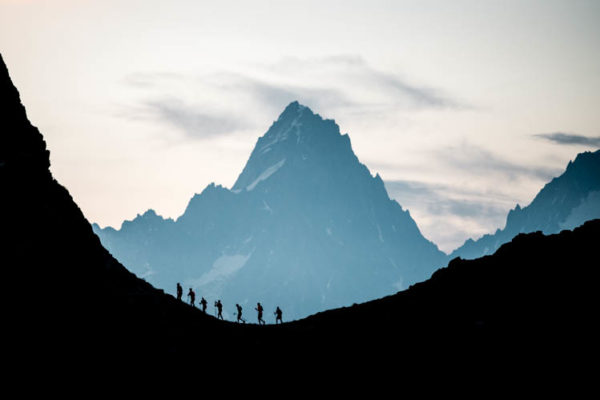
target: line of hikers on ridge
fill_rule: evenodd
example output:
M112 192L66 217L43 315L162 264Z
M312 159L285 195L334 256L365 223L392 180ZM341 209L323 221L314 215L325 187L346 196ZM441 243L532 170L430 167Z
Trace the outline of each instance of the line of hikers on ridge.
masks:
M266 324L262 317L264 309L259 301L255 309L258 314L258 324L262 326ZM223 306L220 300L216 300L214 304L216 311L216 317L219 319L224 320L222 313ZM238 304L236 304L237 313L236 311L237 323L246 323L245 319L242 318L242 307ZM276 324L283 323L282 316L282 311L278 305L274 314L276 318ZM195 293L191 287L187 295L192 307L195 307ZM177 285L177 300L182 301L183 289L179 282ZM200 308L205 314L208 302L202 297L200 301Z

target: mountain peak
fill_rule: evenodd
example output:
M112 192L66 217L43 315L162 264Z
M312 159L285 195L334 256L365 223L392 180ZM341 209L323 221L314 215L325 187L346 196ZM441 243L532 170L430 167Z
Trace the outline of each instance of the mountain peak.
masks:
M339 136L339 127L333 120L325 119L320 115L315 113L307 106L301 104L296 100L287 105L287 106L268 130L263 137L281 136L282 134L285 136L292 131L297 134L310 132L316 130L313 128L327 128L324 130L335 130ZM306 125L310 126L310 129L297 129Z
M571 171L573 169L589 170L590 169L598 169L598 165L600 165L600 149L595 151L586 151L578 154L574 160L569 162L567 167L567 171Z
M446 263L446 256L422 236L410 214L388 196L380 174L373 176L353 153L348 134L342 135L334 120L323 118L295 100L288 105L257 142L247 163L231 190L212 184L191 199L183 215L163 228L137 220L138 229L128 228L128 232L104 230L98 232L105 242L136 271L147 275L153 284L171 290L178 280L196 288L207 298L221 298L226 304L241 301L249 304L260 299L265 304L281 305L291 319L326 309L387 295L425 278L438 266Z
M319 114L315 114L310 108L301 104L297 101L293 101L285 108L278 118L261 138L264 143L265 139L269 145L285 140L291 137L299 138L301 134L305 135L317 131L325 130L329 131L333 128L339 135L339 128L333 120L325 120ZM301 141L297 139L297 144Z
M324 159L348 159L357 160L351 148L349 139L347 135L341 135L339 127L333 120L322 118L319 114L315 114L310 108L295 101L287 106L263 136L259 138L244 169L231 190L238 191L244 189L251 190L259 183L265 180L283 167L288 168L293 165L296 170L307 171L307 166L317 163L322 165Z
M452 253L451 257L474 258L493 253L501 245L509 241L517 234L530 232L541 231L546 234L557 233L564 229L572 229L586 221L600 217L600 151L591 152L587 151L577 155L575 159L569 162L565 171L559 176L554 178L541 189L530 204L524 207L517 204L515 208L508 213L505 228L497 230L494 234L484 236L476 241L467 242Z
M280 120L286 116L291 115L297 115L301 114L304 110L308 110L311 114L315 114L308 107L301 104L297 101L293 101L288 105L280 115L278 119L279 120Z

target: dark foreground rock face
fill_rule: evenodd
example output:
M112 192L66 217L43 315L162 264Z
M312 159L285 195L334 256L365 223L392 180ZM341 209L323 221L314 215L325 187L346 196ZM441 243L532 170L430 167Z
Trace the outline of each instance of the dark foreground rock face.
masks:
M30 124L4 64L0 61L0 208L2 224L1 254L4 289L5 352L25 362L42 359L76 359L90 364L106 358L114 361L172 358L201 361L204 366L214 366L215 362L236 364L272 360L277 368L300 366L307 360L322 368L337 367L356 368L383 364L363 364L364 360L412 365L411 360L426 364L441 360L452 363L457 357L491 362L499 357L519 361L528 359L538 363L584 353L595 342L598 298L597 278L600 220L591 221L573 231L547 236L537 233L519 235L492 255L470 261L456 259L429 279L395 295L360 305L325 312L282 326L239 325L220 321L177 301L130 273L105 250L66 189L53 179L49 171L49 155L40 132ZM254 313L246 311L248 319L253 319Z
M49 170L49 153L41 134L28 120L17 91L10 79L4 62L0 59L0 183L2 190L0 201L2 217L2 264L5 292L8 296L5 305L10 318L9 330L13 336L15 353L37 355L45 354L82 356L116 354L177 353L191 341L192 334L210 319L155 289L126 270L102 247L98 238L66 189L53 179Z

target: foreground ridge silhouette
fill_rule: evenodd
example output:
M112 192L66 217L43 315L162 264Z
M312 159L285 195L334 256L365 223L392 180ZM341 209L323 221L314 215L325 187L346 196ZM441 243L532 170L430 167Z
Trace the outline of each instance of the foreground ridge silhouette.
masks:
M324 367L374 365L361 363L366 358L400 360L409 366L419 359L431 365L432 360L477 359L476 365L501 358L517 364L532 363L564 368L563 359L583 354L596 345L598 243L600 220L591 221L576 229L549 236L538 233L517 236L493 255L474 260L455 259L427 280L397 294L366 303L320 313L304 319L280 325L257 326L220 321L158 290L129 272L104 249L87 221L67 191L52 176L49 170L49 153L40 132L29 121L0 56L0 184L3 190L0 202L3 223L2 256L6 282L26 282L35 297L22 296L20 285L8 285L6 294L17 302L7 303L5 319L10 347L6 359L41 360L74 360L73 365L96 362L100 359L135 360L166 358L217 360L253 360L275 356L276 349L286 349L286 358L276 364L303 365L297 361L321 359ZM80 301L71 294L76 287L86 287L86 302ZM42 308L37 301L45 300Z

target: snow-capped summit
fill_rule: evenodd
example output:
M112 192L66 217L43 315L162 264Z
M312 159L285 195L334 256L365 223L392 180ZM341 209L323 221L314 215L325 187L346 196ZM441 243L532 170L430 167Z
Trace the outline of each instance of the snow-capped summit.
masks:
M339 166L357 161L352 151L348 135L341 135L339 127L333 120L323 119L320 115L313 113L311 109L295 101L289 104L264 135L259 138L245 168L232 188L232 191L253 190L258 183L265 180L283 167L300 171L308 170L310 165L328 163L325 159L334 159L338 161Z
M389 198L380 175L372 176L367 167L359 162L352 149L349 137L340 133L339 127L333 120L325 119L297 102L292 102L257 142L246 165L231 190L212 184L191 199L185 213L172 224L136 235L109 229L96 231L108 248L135 272L144 273L153 284L172 292L177 281L194 289L208 300L220 298L226 304L254 305L259 301L267 307L281 306L287 319L298 318L319 311L369 300L391 294L415 282L427 279L436 268L444 266L447 258L435 245L424 238L409 213Z

